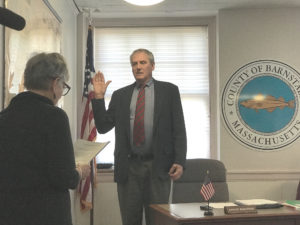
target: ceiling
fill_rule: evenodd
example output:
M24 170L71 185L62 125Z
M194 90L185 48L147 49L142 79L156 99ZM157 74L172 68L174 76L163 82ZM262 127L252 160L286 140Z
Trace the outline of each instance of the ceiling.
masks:
M79 9L84 12L92 14L91 17L98 18L105 18L150 17L166 17L201 16L209 16L216 15L219 9L252 8L291 8L300 7L300 0L166 0L159 4L152 6L134 6L122 0L73 0Z

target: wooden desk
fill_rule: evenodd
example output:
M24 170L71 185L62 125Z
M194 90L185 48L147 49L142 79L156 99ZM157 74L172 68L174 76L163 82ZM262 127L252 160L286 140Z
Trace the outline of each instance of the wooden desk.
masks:
M298 211L288 207L284 207L275 209L264 209L258 210L258 212L254 214L243 214L229 215L225 214L223 209L213 209L214 215L212 216L204 216L204 211L200 211L200 203L183 203L179 204L155 204L150 206L152 215L156 225L300 225L300 211Z

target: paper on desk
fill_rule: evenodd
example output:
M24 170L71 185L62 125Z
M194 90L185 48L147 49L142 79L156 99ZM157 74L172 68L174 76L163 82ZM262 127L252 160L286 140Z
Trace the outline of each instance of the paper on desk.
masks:
M101 151L104 149L109 142L93 142L80 139L78 139L74 144L74 149L75 159L76 163L83 164L89 164L92 159Z
M282 204L293 208L297 210L300 210L300 201L298 200L286 200L286 201L282 203Z
M265 199L250 199L248 200L236 200L235 202L240 205L257 205L255 206L260 205L275 204L279 204L277 203L279 202Z
M226 206L237 206L237 205L231 202L210 202L209 205L210 206L213 208L218 209L216 208L221 208L221 209L225 207Z

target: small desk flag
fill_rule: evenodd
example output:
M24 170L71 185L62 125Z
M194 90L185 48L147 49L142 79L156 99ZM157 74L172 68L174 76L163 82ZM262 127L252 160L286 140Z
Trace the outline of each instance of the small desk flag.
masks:
M212 198L215 193L214 187L213 186L209 177L209 172L208 170L203 184L201 188L200 192L204 199L207 201Z

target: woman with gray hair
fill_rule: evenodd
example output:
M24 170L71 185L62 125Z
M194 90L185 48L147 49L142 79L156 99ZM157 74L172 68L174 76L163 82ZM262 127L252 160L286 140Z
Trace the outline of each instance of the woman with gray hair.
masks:
M75 189L80 179L88 176L90 172L90 165L81 165L76 167L69 123L67 115L61 108L55 106L60 98L68 93L70 88L66 83L69 77L65 60L59 53L42 53L34 56L27 62L24 74L24 84L27 91L21 93L14 97L7 108L0 112L0 216L1 224L10 225L72 225L69 189Z

